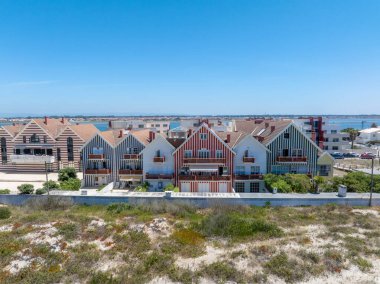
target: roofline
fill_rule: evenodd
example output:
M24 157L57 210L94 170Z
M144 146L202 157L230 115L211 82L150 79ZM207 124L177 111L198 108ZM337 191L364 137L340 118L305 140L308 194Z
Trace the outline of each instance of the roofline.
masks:
M98 135L100 137L112 148L116 148L110 144L101 134L101 132L98 132L94 134L91 138L87 140L85 144L80 148L80 151L82 151L92 140L94 138Z
M12 137L12 141L13 139L15 136L14 136L5 128L3 127L6 125L1 126L2 130L3 128L4 130L5 131Z
M33 119L31 119L19 133L15 136L14 137L12 140L12 142L14 142L28 126L33 122L41 128L39 129L42 129L45 133L46 134L52 139L55 141L56 139L53 137L42 127Z
M152 144L158 139L159 139L159 137L163 140L174 150L176 149L167 139L160 134L158 134L155 139L146 146L144 148L140 153L142 153Z
M251 135L253 134L246 134L246 137L242 138L239 142L234 145L234 148L238 147L238 145L248 137L249 137L257 142L260 146L260 147L264 148L267 152L271 152L264 144L260 142Z
M126 137L133 136L144 148L146 147L144 143L142 143L140 139L139 139L134 135L133 134L130 130L127 135L116 144L115 147L116 148L126 139L128 138Z

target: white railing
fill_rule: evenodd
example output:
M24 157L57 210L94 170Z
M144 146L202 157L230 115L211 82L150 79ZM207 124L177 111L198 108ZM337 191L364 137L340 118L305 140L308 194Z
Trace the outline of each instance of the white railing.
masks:
M11 155L10 158L11 163L20 164L45 164L45 162L48 163L53 163L55 162L55 158L54 156L40 155L42 156L34 155Z

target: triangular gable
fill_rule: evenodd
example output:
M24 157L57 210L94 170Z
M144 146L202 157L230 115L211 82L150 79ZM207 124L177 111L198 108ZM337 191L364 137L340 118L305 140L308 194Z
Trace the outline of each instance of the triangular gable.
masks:
M12 140L13 142L17 140L18 137L22 135L25 130L33 123L37 125L42 131L43 129L43 132L53 140L55 141L55 138L50 135L50 133L49 133L42 127L36 122L33 119L29 121L25 126Z
M218 140L228 149L233 153L236 154L231 147L227 144L205 123L202 123L186 140L186 141L179 146L173 153L173 155L180 149L190 140L199 132L202 127L205 127L211 134L215 136L217 140Z
M92 137L87 141L86 142L80 149L81 152L96 136L98 136L108 144L111 148L116 148L110 144L102 135L99 134L101 133L96 133L92 136L94 137Z
M173 151L176 149L170 142L165 139L162 135L158 134L154 140L146 146L145 147L141 152L142 154L147 148L152 147L161 140L168 144Z
M56 136L56 140L57 139L68 129L72 131L75 135L81 139L81 141L85 142L85 140L73 130L70 126L71 125L67 125L67 126L63 128L63 130Z
M127 135L123 136L125 137L123 138L116 144L115 148L116 148L122 143L129 137L131 136L143 146L141 147L146 147L144 143L138 138L134 135L133 134L133 133L129 131Z
M243 138L239 140L237 144L235 144L233 148L237 148L240 143L241 143L246 139L251 139L256 144L263 149L269 152L271 152L265 145L261 143L251 135L249 134L248 134Z

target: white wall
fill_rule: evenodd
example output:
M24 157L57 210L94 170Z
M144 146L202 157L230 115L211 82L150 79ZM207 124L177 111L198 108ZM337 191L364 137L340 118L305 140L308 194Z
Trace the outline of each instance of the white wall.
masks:
M260 173L265 174L267 169L267 163L266 165L267 158L267 154L266 156L267 151L256 139L250 136L246 136L238 145L235 146L234 150L236 154L234 158L234 174L236 171L236 166L245 166L245 174L250 174L251 170L250 166L260 166ZM243 158L247 149L250 157L255 157L255 163L243 163Z

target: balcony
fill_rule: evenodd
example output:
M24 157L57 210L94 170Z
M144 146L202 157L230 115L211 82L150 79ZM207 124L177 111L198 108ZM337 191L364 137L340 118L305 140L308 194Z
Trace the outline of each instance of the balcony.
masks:
M224 164L226 163L226 159L224 158L184 158L183 163L186 164Z
M165 157L154 157L153 160L153 162L157 163L161 163L165 162Z
M135 160L140 159L140 155L138 154L124 154L123 159L128 160Z
M106 175L111 174L111 169L86 169L85 172L85 174L100 175Z
M40 155L42 156L34 155L10 155L10 162L16 164L38 164L53 163L55 162L55 158L54 156Z
M174 175L172 174L152 174L146 173L146 179L173 179L174 177Z
M283 156L278 156L276 160L281 163L306 163L307 161L307 157L304 156L302 157Z
M141 175L143 174L143 170L134 170L124 169L120 169L119 172L120 175Z
M184 181L229 181L231 178L231 176L229 175L218 176L204 175L179 175L179 180Z
M263 179L263 175L261 174L235 174L235 177L234 175L235 180L261 180Z
M93 160L103 160L104 158L104 154L89 154L88 157L88 159Z
M243 157L243 163L254 163L255 162L255 158L253 157Z

